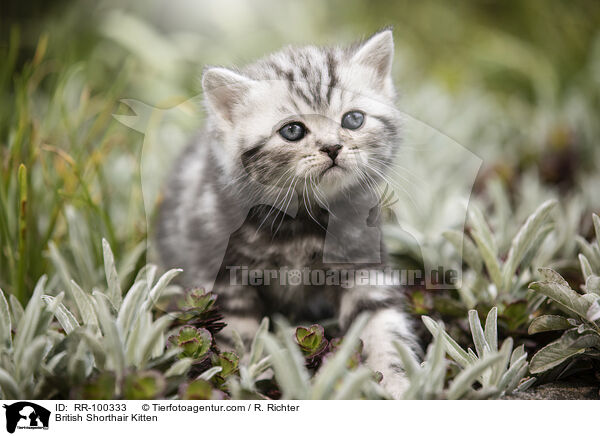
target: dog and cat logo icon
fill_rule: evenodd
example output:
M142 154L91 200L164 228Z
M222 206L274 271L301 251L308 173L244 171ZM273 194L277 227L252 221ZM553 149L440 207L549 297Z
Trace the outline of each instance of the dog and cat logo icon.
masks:
M50 416L51 412L43 407L31 402L22 401L8 405L4 405L6 418L6 429L10 434L14 433L16 429L42 429L47 430L49 425Z

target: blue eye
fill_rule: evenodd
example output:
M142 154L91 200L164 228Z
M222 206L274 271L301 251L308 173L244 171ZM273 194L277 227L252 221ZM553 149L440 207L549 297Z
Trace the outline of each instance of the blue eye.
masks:
M306 134L307 130L305 126L298 122L292 122L285 125L279 129L279 134L285 139L293 142L298 141L303 138Z
M343 115L341 123L342 127L352 130L355 130L359 128L363 125L365 117L364 113L357 111L350 111Z

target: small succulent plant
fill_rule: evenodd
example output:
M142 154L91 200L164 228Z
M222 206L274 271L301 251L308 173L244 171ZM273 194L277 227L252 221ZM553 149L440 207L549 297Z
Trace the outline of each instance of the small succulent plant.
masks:
M189 325L208 330L213 336L223 329L226 325L216 303L218 298L216 294L200 289L192 289L187 291L185 296L179 303L179 307L177 311L172 311L171 315L176 319L178 323Z
M295 333L295 339L306 358L312 358L324 352L330 342L325 338L325 333L322 326L315 324L307 328L305 327L297 327Z
M169 342L180 349L179 358L190 358L197 361L207 358L213 342L212 334L207 330L202 328L197 328L193 326L188 325L181 327L177 334L169 337Z

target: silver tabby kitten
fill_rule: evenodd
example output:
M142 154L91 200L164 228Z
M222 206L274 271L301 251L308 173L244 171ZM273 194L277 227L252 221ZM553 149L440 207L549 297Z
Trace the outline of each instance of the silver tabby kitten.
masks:
M400 396L406 384L402 367L392 344L394 340L404 341L416 350L415 340L401 306L401 290L391 286L355 285L349 288L325 283L306 285L284 286L277 280L255 286L245 285L241 277L242 267L258 270L280 270L284 268L336 271L385 266L385 251L379 239L379 221L373 197L374 187L385 179L386 167L390 166L400 142L400 116L394 106L395 94L391 76L393 41L391 30L384 30L362 43L349 48L321 47L286 48L239 70L212 67L205 71L202 82L208 114L207 127L199 140L188 148L179 159L170 179L159 214L157 240L162 261L165 266L183 268L183 285L212 288L219 296L219 304L228 325L221 339L227 341L228 329L236 329L244 339L252 338L262 316L281 313L293 321L316 321L335 316L343 330L364 310L373 314L362 334L367 365L384 375L383 384L394 397Z

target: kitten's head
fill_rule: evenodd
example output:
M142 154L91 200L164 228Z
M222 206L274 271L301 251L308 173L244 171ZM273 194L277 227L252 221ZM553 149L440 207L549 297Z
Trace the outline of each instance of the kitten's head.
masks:
M215 153L227 177L237 177L242 170L264 185L303 190L307 185L307 192L316 191L325 196L331 197L360 185L366 186L381 178L385 167L389 165L399 141L400 116L394 105L395 94L391 74L394 47L391 30L386 30L376 34L364 42L348 48L326 48L310 46L301 48L288 48L273 54L241 70L210 68L204 74L202 82L209 115L209 124L220 137L219 147L224 147Z

